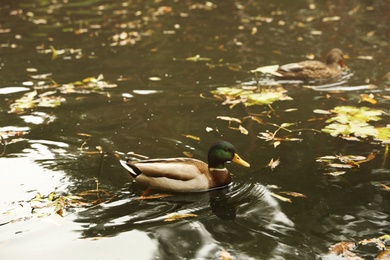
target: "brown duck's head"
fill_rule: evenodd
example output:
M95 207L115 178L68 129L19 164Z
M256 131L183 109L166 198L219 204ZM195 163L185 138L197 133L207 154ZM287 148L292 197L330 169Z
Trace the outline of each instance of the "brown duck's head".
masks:
M326 64L329 66L340 66L342 70L343 69L347 69L347 67L344 62L344 57L343 53L340 49L336 48L335 48L328 52L328 53L326 57Z

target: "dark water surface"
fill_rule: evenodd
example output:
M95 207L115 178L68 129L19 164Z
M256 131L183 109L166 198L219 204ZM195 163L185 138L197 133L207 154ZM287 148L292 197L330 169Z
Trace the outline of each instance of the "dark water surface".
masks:
M389 185L390 170L385 143L365 139L349 141L320 132L325 124L324 115L313 113L316 108L324 110L343 105L372 107L386 111L379 123L386 127L389 117L389 79L381 79L390 69L390 4L386 1L295 1L281 0L264 3L257 1L89 1L24 1L3 0L0 9L0 133L3 139L0 152L6 151L0 159L0 259L221 259L337 259L335 255L328 255L329 247L341 241L358 241L390 234L390 193L382 185ZM152 157L178 157L189 151L195 158L205 160L209 145L220 138L232 142L242 157L252 165L249 169L229 164L235 180L229 188L209 193L191 194L173 194L169 197L145 200L138 200L144 189L133 182L119 164L116 154L124 158L128 151ZM261 66L304 60L309 54L320 60L333 47L341 48L348 57L346 62L350 70L337 86L347 87L364 86L352 91L316 91L299 82L277 82L270 77L262 75L260 81L267 89L270 85L281 84L293 100L276 102L271 106L245 106L239 104L230 109L209 92L217 88L253 84L253 75L247 72ZM64 208L63 218L54 213L53 207L31 210L31 200L38 194L47 195L51 192L65 196L96 189L97 178L103 203L91 205L75 205ZM315 162L317 157L337 154L366 156L372 152L376 154L375 158L338 176L323 175L328 171L324 163ZM57 107L28 106L20 112L11 110L17 99L34 90L39 94L54 91L46 95L63 101ZM60 88L65 84L100 76L117 87L88 89L75 93ZM294 132L279 130L279 137L301 138L301 141L283 141L276 147L269 141L259 138L260 132L275 131L278 124L295 123ZM381 251L373 245L357 248L354 252L364 259L373 259ZM229 127L228 122L216 117L225 116L243 119L242 126L250 132L246 135ZM197 215L169 222L164 220L172 213ZM359 100L360 94L371 94L378 102L374 104ZM273 171L267 166L272 158L281 162ZM286 196L283 191L302 193L306 198ZM292 203L285 202L274 197L271 192L290 198ZM84 197L91 204L97 197L94 193ZM247 116L256 116L264 122L260 124ZM199 136L200 142L185 136ZM106 153L103 160L97 147ZM368 84L376 85L376 89L367 89ZM195 62L186 58L200 56Z

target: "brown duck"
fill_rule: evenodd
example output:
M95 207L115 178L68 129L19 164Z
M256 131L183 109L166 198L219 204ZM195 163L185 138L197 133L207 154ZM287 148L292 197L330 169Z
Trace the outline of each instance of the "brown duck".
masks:
M294 63L292 63L280 66L276 72L280 74L280 78L288 79L311 80L321 80L330 79L336 77L341 74L341 72L347 68L344 62L344 57L342 51L336 48L328 52L325 63L318 61L314 61L310 60Z
M192 158L174 158L152 159L137 161L119 161L122 165L138 183L145 186L161 190L180 192L194 192L205 191L226 186L231 182L231 176L224 164L225 162L232 161L248 168L250 165L238 156L233 145L224 141L220 141L211 146L208 153L208 163Z

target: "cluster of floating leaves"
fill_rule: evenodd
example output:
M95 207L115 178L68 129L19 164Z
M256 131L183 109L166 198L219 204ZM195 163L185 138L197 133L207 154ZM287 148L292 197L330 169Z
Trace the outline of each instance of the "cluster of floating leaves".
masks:
M382 119L379 117L385 113L381 110L373 109L366 107L342 106L337 106L329 112L334 115L326 121L327 125L322 129L323 132L328 133L333 136L340 136L346 139L351 140L360 140L363 138L371 137L384 143L390 142L390 124L385 127L377 127L368 123L371 121L378 121Z
M17 207L4 213L10 215L17 215L20 208L27 209L32 209L25 213L23 217L12 220L11 222L16 222L29 219L34 216L41 218L42 217L46 217L54 215L64 217L73 209L78 208L85 208L101 204L110 201L114 196L104 190L98 189L94 190L89 190L81 192L76 195L62 195L52 192L47 195L42 195L39 191L34 198L28 201L20 201Z
M319 157L317 158L316 162L326 163L326 167L330 170L335 169L343 169L341 170L333 171L329 171L325 173L325 175L338 176L346 173L346 169L358 168L361 164L370 161L375 158L376 154L375 153L371 153L367 156L355 155L331 155Z
M232 107L236 105L241 103L247 106L260 105L270 105L275 102L278 101L292 100L292 98L286 95L286 90L282 87L262 89L258 91L258 88L252 89L239 88L229 87L220 87L210 92L218 98L224 100L222 104L229 105Z
M109 83L105 81L103 75L99 75L97 78L93 77L89 77L82 80L66 84L60 85L54 84L51 82L46 85L38 84L31 82L34 90L30 92L25 93L22 97L17 99L12 103L10 104L10 108L9 113L21 114L28 110L38 107L51 107L51 108L60 106L60 105L67 100L59 94L75 94L73 93L81 94L100 93L104 93L104 89L117 87L117 85ZM51 90L40 93L42 90L46 90L49 89Z
M104 78L102 74L100 74L97 78L93 77L89 77L82 80L66 84L64 84L58 88L62 94L70 94L74 93L81 94L89 94L93 92L96 93L105 93L104 91L105 89L114 88L118 86L115 84L110 83L104 80Z
M333 255L340 256L344 259L351 260L363 260L367 258L365 258L354 252L358 250L362 246L370 246L375 248L380 251L374 258L379 260L390 259L390 235L386 234L376 238L364 239L357 242L347 241L339 242L331 246L328 253L329 255Z
M57 91L50 91L39 94L35 89L34 91L26 93L20 98L15 100L10 106L10 108L9 112L19 114L23 113L26 109L31 109L37 107L57 107L61 105L61 103L65 101L65 99L59 96L55 96L56 92Z
M23 135L27 134L30 129L27 127L14 127L8 126L10 127L0 127L0 157L4 155L5 154L7 145L8 145L19 142L25 140Z

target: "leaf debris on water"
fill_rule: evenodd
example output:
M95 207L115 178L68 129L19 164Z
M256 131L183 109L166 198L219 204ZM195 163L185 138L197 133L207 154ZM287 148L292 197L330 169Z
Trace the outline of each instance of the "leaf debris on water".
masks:
M368 123L371 121L378 121L382 119L380 116L384 114L383 110L373 109L366 107L340 106L331 110L333 116L326 120L327 125L321 131L329 134L333 136L342 136L340 137L350 140L352 137L356 140L360 140L363 138L371 137L375 139L384 143L390 143L390 128L388 124L384 127L377 127Z
M272 194L270 195L284 202L292 203L291 199L285 197L275 193L271 192L270 194Z
M182 136L183 136L190 139L197 141L200 141L201 140L200 137L199 137L192 135L186 134L182 134Z
M280 159L278 159L274 160L273 157L268 164L268 165L273 172L273 169L277 167L280 163Z
M225 100L224 101L223 104L228 105L235 105L241 103L246 106L263 105L269 105L277 101L293 100L293 99L285 94L287 92L284 88L280 87L275 88L263 89L259 92L252 90L248 90L240 88L220 87L215 90L211 91L211 93Z
M164 220L164 222L169 222L178 220L191 217L195 217L199 216L197 214L189 213L171 213L173 214L168 214Z

